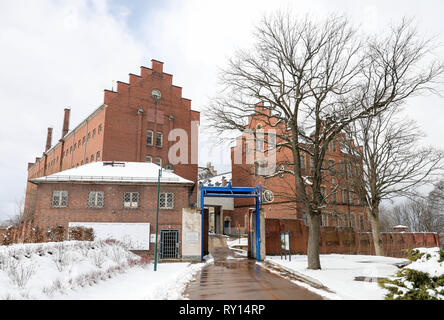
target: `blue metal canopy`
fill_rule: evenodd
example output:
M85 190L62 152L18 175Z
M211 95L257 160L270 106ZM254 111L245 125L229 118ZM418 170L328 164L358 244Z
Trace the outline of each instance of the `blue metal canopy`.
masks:
M201 259L203 262L204 248L204 198L207 197L235 198L256 198L256 206L255 204L256 212L256 254L257 260L260 260L260 210L262 206L261 200L262 188L261 186L243 187L245 186L233 187L231 183L230 181L227 186L200 186L201 194L201 201L200 201L202 213L202 221L201 225L202 229L201 244Z

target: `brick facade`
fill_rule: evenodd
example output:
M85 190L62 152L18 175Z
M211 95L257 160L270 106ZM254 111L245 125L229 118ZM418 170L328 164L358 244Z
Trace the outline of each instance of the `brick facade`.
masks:
M236 145L231 148L232 174L232 182L234 186L249 185L262 185L262 188L271 190L275 196L273 203L264 203L263 207L266 218L279 219L293 219L304 220L304 212L297 200L294 176L286 173L269 178L255 174L255 164L248 164L248 159L255 150L254 141L249 141L244 137L239 137L236 141ZM337 170L324 170L323 185L326 195L332 194L327 198L328 205L323 210L325 226L352 226L359 231L369 231L369 225L366 206L360 201L355 193L351 193L353 200L346 191L351 190L350 182L341 166L346 162L347 153L342 152L339 141L343 137L338 137L330 146L325 156L325 162L333 161ZM254 208L254 201L250 199L235 199L235 209L230 218L234 224L244 226L245 216L249 212L249 208ZM276 152L276 161L277 167L284 166L286 170L292 167L285 167L286 162L293 163L293 157L289 149L282 149ZM248 119L249 127L254 131L259 123L265 132L268 128L265 122L258 117ZM303 175L310 176L310 158L309 154L303 154L304 166ZM277 125L273 127L279 135L286 131L285 125ZM262 104L258 104L256 108L261 108ZM237 163L237 158L241 159L241 163ZM334 185L338 186L333 193ZM261 112L266 112L262 107ZM345 196L342 195L343 189Z
M104 90L104 103L76 127L72 130L68 131L70 110L65 108L62 136L58 142L51 148L45 151L41 157L37 157L33 163L28 163L28 180L48 175L82 165L92 161L120 161L145 162L147 156L151 156L154 163L157 157L161 159L163 168L169 163L168 150L177 141L168 141L168 135L172 129L184 129L188 136L188 146L187 163L179 163L174 166L175 173L191 181L197 182L197 126L200 119L199 112L191 110L191 100L182 97L182 88L172 84L172 75L163 72L163 63L152 59L152 68L141 67L139 75L129 74L129 83L117 81L117 91ZM25 220L32 220L38 203L35 185L28 182L26 190L25 211ZM161 147L154 145L147 145L146 135L148 130L152 130L155 138L156 132L163 133L163 143ZM155 100L152 93L155 88L161 92L160 100ZM48 132L45 150L51 144L52 132ZM190 202L196 202L196 189L189 197ZM195 144L190 143L194 138Z

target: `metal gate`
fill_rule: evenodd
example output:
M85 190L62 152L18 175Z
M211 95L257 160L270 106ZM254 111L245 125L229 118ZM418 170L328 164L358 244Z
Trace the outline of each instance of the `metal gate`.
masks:
M160 241L160 259L178 258L179 246L179 231L177 230L161 230L160 233L161 238Z

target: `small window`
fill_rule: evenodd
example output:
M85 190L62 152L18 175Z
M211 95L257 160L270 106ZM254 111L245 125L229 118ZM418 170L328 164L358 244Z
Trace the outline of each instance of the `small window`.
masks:
M85 144L86 137L84 136L82 139L82 144Z
M333 140L331 143L331 148L332 152L336 152L336 140Z
M125 192L124 195L124 208L129 209L131 209L138 208L139 204L139 193L137 192Z
M146 141L147 145L152 146L153 144L153 131L148 130L147 132Z
M362 232L364 229L364 219L362 215L359 215L359 219L360 229Z
M159 206L160 209L173 209L174 207L174 193L160 193Z
M92 137L94 138L96 135L96 129L93 129Z
M102 208L104 205L104 192L100 192L92 191L94 192L90 192L88 198L88 207L93 208Z
M312 156L310 156L310 168L312 169L316 168L315 167L314 157Z
M91 156L90 162L93 162L94 160L94 154L92 155Z
M158 166L162 167L162 159L160 158L156 158L156 162L155 162Z
M87 141L89 141L91 137L91 133L89 132L87 136Z
M85 160L85 164L88 164L89 159L87 157Z
M320 190L321 195L323 199L323 200L327 200L325 199L326 195L326 187L321 187Z
M96 154L96 161L100 161L100 152L99 150Z
M341 192L342 196L342 203L347 203L347 191L346 189L342 189L342 194Z
M156 146L158 147L162 147L163 145L163 134L159 132L156 132Z
M327 223L326 214L322 214L322 223L321 221L322 225L323 226L327 226Z
M81 144L81 139L79 139L78 144L79 149Z
M331 175L335 174L335 162L336 161L332 160L327 161L329 162L329 166L328 168L330 172L330 174L333 174Z
M150 156L146 156L146 162L148 163L152 163L152 157Z
M68 203L68 192L66 191L55 191L53 192L52 205L54 207L67 207Z
M303 171L305 168L305 157L302 153L300 156L300 166Z
M349 202L350 204L354 204L354 197L352 192L350 190L348 193L349 198Z
M101 123L98 127L98 133L99 135L102 131L102 125Z
M75 142L74 144L73 149L75 152L77 144Z

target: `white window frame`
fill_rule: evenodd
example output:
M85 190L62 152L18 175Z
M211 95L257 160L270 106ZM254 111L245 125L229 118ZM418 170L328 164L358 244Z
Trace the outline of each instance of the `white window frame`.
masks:
M159 132L156 132L156 138L155 136L156 142L156 147L163 147L163 133ZM158 136L160 136L160 144L158 144Z
M162 167L162 158L157 157L156 160L155 164L160 165L158 166Z
M139 208L139 200L140 202L139 192L124 192L123 197L123 205L124 209L135 209ZM126 201L126 195L129 195L129 201ZM136 197L136 201L135 199Z
M100 191L90 191L88 195L88 200L87 202L88 208L103 208L104 206L104 192ZM99 204L100 200L99 199L101 195L101 205Z
M63 208L68 206L68 191L62 190L55 190L54 192L53 190L52 203L51 201L52 207L59 208ZM55 203L56 195L58 198L58 199L57 203ZM63 199L65 196L65 201L63 201Z
M159 194L159 209L164 209L162 210L169 209L174 209L174 193L170 192L164 192ZM171 197L171 199L169 202L168 197Z
M145 158L145 162L149 163L153 163L152 160L152 156L146 156ZM149 162L148 160L149 158Z
M147 130L146 139L146 144L149 146L153 146L154 140L154 132L151 130ZM151 139L149 140L151 140L149 144L148 140L148 136L149 132L151 135Z

